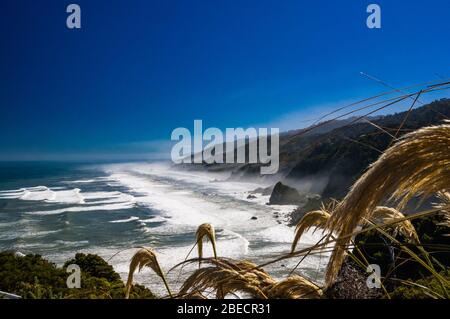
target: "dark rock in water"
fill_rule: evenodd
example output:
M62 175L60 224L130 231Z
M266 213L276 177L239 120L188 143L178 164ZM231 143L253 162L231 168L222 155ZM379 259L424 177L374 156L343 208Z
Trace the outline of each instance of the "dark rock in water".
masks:
M290 213L290 219L288 225L291 226L296 226L304 216L306 214L309 212L314 211L312 210L306 210L303 208L298 208L296 209Z
M290 214L290 225L296 225L306 213L319 209L321 205L322 201L320 195L308 195L306 199L306 203L302 206L297 208L293 211Z
M266 196L271 194L274 187L275 186L270 186L265 188L259 187L261 188L257 188L249 193L253 194L262 194L260 195Z
M247 196L247 199L254 199L257 197L255 196L250 194L250 195Z
M303 216L308 212L301 207L298 207L290 213L290 220L289 224L290 226L294 226L298 224L298 223L303 217Z
M299 193L296 189L283 184L279 181L274 187L271 195L269 201L269 205L294 205L299 204L302 202L301 197Z
M257 217L253 216L252 218L251 216L251 220L257 220Z

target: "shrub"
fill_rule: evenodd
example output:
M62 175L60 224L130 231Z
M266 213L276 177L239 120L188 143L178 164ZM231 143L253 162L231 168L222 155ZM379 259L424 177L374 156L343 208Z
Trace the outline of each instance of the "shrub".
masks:
M63 267L59 267L38 255L17 256L12 252L0 252L0 290L19 295L23 298L42 299L62 298L79 299L109 299L124 298L125 294L125 287L120 277L107 262L100 257L92 254L76 254L74 258L66 262ZM66 280L69 275L66 271L66 267L70 264L77 264L81 270L81 288L77 289L73 289L67 288ZM151 291L143 286L139 285L135 285L130 292L130 298L137 298L146 299L155 297Z

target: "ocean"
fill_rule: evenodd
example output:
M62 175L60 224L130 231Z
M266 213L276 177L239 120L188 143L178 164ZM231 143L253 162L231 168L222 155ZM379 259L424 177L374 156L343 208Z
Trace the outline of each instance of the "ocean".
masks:
M143 246L151 247L156 251L160 264L165 271L185 259L194 244L196 227L205 222L213 224L216 230L218 256L249 260L259 264L273 259L289 251L294 235L294 227L288 226L288 217L294 206L266 205L270 197L256 194L256 198L248 199L249 192L265 185L256 183L229 181L227 173L215 173L180 170L167 163L144 162L93 164L36 162L0 163L0 250L14 250L26 254L38 254L60 265L78 252L98 254L110 263L123 279L127 277L129 264L136 247ZM300 266L297 272L317 282L323 281L323 271L329 256L324 253L307 257ZM156 293L164 294L163 284L149 269L144 269L134 277L136 282L146 285ZM286 276L298 262L299 258L293 258L264 267L275 277L280 278ZM182 281L198 264L194 264L168 273L169 283L177 289ZM301 239L299 247L311 245L321 239L322 233L309 231ZM212 256L210 245L205 244L205 256ZM196 249L189 257L196 257Z

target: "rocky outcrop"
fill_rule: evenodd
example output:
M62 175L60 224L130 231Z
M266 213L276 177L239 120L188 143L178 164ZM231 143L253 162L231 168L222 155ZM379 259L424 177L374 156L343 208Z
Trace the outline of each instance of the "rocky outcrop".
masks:
M279 181L274 187L269 200L269 205L298 205L302 203L302 199L299 193L296 189L283 184Z
M326 291L326 297L332 299L375 299L381 297L382 289L372 289L367 286L367 274L358 266L351 261L347 259L344 263L340 271L337 279Z
M271 194L274 186L270 186L265 188L259 187L254 190L249 193L251 194L259 194L264 196L269 195Z
M290 218L289 225L294 226L299 222L306 213L319 209L322 203L322 199L321 199L320 195L315 194L311 194L306 196L306 199L303 205L297 208L293 211L290 214Z

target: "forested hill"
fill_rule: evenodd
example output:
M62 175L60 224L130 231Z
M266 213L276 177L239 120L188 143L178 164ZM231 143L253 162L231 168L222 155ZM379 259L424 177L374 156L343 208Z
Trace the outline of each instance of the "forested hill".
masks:
M370 119L373 124L363 121L351 124L346 123L334 129L317 134L301 134L297 131L285 133L280 136L280 172L278 178L293 183L300 184L305 180L310 187L309 191L320 194L324 197L331 197L340 198L346 194L350 186L363 172L367 167L379 157L380 153L388 147L393 138L384 130L395 136L397 130L405 119L407 111L390 115ZM412 110L409 114L400 131L399 136L425 126L440 124L446 119L450 119L450 99L442 99ZM232 177L237 178L255 176L259 173L259 164L243 164L233 167Z

